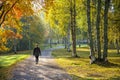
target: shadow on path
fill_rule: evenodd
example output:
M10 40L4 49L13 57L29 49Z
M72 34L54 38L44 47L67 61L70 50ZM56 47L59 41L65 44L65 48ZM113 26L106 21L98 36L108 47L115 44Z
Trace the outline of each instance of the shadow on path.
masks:
M48 49L43 51L42 52L42 56L41 56L38 64L35 64L34 56L32 56L25 60L20 63L18 63L12 73L13 73L13 76L11 80L72 80L70 76L61 68L58 66L57 65L54 61L54 60L51 56L51 51L55 49ZM63 47L59 47L57 48L61 48Z

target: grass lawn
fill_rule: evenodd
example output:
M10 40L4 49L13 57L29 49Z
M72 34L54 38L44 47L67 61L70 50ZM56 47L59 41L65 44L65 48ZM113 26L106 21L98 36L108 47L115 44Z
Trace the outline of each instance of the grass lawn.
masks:
M109 63L104 63L100 64L102 63L93 64L91 65L89 61L91 60L88 58L89 54L89 49L85 48L77 48L77 54L81 57L79 58L72 58L71 56L71 52L66 52L66 50L65 49L61 49L53 51L52 55L55 57L56 62L72 76L73 80L92 80L96 79L101 80L107 79L112 80L120 80L120 55L116 54L116 51L114 50L109 50L108 59L109 59Z
M13 69L15 64L20 61L28 57L30 54L27 54L31 51L28 51L24 52L19 52L16 54L11 53L9 54L0 55L0 80L7 80L12 76L10 74L12 70Z

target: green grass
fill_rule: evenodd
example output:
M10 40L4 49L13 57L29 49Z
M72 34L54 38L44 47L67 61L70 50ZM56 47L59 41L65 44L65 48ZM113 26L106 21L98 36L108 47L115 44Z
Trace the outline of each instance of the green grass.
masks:
M6 54L2 55L4 54L0 55L0 80L7 80L12 76L10 74L12 70L13 69L15 64L20 61L28 57L30 55L27 53L31 52L29 51L25 52L18 52L17 54L9 53L11 54Z
M117 54L115 50L109 50L108 58L109 62L110 63L101 63L93 64L91 65L89 61L91 60L88 58L89 54L89 49L85 48L78 48L77 50L77 54L81 57L77 58L72 58L71 56L71 52L66 52L66 50L65 49L61 49L53 51L53 53L52 53L55 58L56 62L72 76L73 80L92 80L96 79L101 80L107 79L112 80L119 80L120 78L120 55Z

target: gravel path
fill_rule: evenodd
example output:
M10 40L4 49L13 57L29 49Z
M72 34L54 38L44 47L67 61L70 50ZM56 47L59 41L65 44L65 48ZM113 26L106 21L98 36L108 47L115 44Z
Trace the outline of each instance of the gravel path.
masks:
M35 64L35 60L34 56L32 56L25 60L17 64L14 70L13 71L13 76L11 80L72 80L71 78L62 68L58 67L54 60L55 59L51 57L51 51L54 49L48 49L43 51L42 52L42 56L38 59L40 59L38 64ZM61 48L60 46L59 48Z

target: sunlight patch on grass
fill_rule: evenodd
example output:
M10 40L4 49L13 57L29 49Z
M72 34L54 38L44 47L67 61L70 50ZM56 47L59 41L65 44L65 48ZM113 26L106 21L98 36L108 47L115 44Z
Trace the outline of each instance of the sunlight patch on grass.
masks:
M28 54L23 54L19 53L17 54L10 54L4 55L0 55L0 80L6 80L11 77L10 75L11 71L14 67L14 63L15 64L20 61L28 57L30 55Z
M77 51L89 51L89 49L87 48L77 48Z
M64 49L56 50L52 52L54 53L52 53L55 58L55 59L58 64L59 65L63 68L72 76L73 80L80 80L93 79L91 80L96 79L109 79L113 80L114 78L116 79L120 79L120 55L114 54L116 53L113 50L113 54L111 50L109 54L112 56L108 57L109 61L109 63L107 64L101 64L103 63L99 64L89 64L89 60L91 59L88 58L89 54L89 49L80 48L82 49L77 49L77 54L81 57L79 58L72 58L71 56L71 52L66 52L66 50ZM117 57L115 56L117 55Z
M19 54L21 55L16 54L18 55L12 55L0 56L0 67L6 66L4 67L6 67L11 65L15 63L20 60L25 58L29 56L27 55Z

